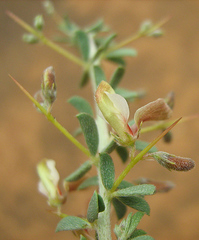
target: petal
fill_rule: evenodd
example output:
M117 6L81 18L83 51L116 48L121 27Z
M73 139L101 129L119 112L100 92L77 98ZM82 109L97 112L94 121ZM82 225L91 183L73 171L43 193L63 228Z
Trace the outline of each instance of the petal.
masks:
M57 186L58 184L58 182L60 178L59 174L55 166L56 165L55 161L50 159L51 160L48 160L46 161L46 165L48 168L50 172L50 177L54 185Z
M107 92L105 92L105 93L109 98L112 102L114 106L118 111L118 113L122 115L126 122L128 121L129 117L129 107L127 102L121 95L117 94L111 94Z

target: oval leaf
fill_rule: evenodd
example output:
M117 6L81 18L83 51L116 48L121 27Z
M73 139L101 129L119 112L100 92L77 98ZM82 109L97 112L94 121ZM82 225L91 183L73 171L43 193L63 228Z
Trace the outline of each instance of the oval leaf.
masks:
M122 146L117 146L116 149L116 151L120 157L123 163L124 163L128 160L129 154L127 148Z
M97 186L98 184L98 176L94 176L94 177L89 178L84 181L79 185L78 190L82 190L90 186Z
M78 114L77 117L80 123L85 139L88 147L91 154L91 155L95 156L97 152L98 148L99 140L98 136L98 132L97 127L95 121L90 115L85 113L80 113L82 114Z
M100 156L100 170L103 184L106 189L110 190L112 187L114 183L115 174L114 165L111 157L106 153L101 153Z
M104 73L104 72L100 66L94 66L94 73L96 84L97 87L100 83L100 82L104 80L105 81L106 81L106 77Z
M150 195L154 194L155 190L155 186L151 184L141 184L143 185L138 185L122 189L119 190L113 193L114 197L118 196L118 197L122 196L123 197L127 196L140 195Z
M71 97L68 101L71 105L75 107L80 113L83 112L91 115L92 116L93 116L93 112L91 107L88 101L87 101L83 98L78 96L75 96Z
M76 181L83 177L91 168L92 167L92 163L89 161L84 162L75 172L74 172L67 177L66 176L65 181L72 182L72 181Z
M118 197L119 200L124 204L139 211L144 212L148 215L150 215L150 208L148 204L142 197L132 196L130 197Z
M98 217L98 209L99 211L98 202L98 195L96 191L93 194L93 195L89 203L88 209L87 212L87 218L90 223L93 223Z
M125 71L124 67L121 66L117 68L113 74L110 81L110 84L114 90L116 87L117 87L121 80L123 76Z
M133 57L137 56L137 51L135 49L131 48L120 48L120 49L113 51L105 56L108 58L117 58L129 56Z
M122 219L126 213L127 209L127 207L120 201L116 198L113 198L112 201L114 208L115 209L118 220Z
M134 238L130 238L130 239L139 240L156 240L154 238L148 235L142 235L144 236L139 236Z
M89 57L89 40L87 34L83 31L80 30L76 31L76 37L77 43L81 53L82 57L84 61L88 61Z
M56 228L56 232L63 231L73 230L84 229L90 228L90 226L89 222L81 218L74 216L68 216L62 219L61 220L58 224Z

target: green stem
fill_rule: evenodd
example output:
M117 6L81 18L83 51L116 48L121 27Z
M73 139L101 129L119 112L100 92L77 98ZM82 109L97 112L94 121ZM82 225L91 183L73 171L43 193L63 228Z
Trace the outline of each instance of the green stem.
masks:
M164 19L155 25L151 28L144 34L143 34L138 31L135 35L131 36L123 41L114 46L109 49L106 53L107 54L111 52L121 48L140 38L143 37L144 37L158 29L167 22L171 18L169 17L168 17Z
M11 78L18 86L24 93L36 106L46 117L57 129L61 132L77 147L84 153L88 156L90 157L90 153L88 149L87 149L78 141L58 122L52 115L51 113L50 113L35 100L26 89L21 86L13 77L9 75Z
M8 10L7 15L11 18L21 26L27 31L31 33L37 37L42 42L47 46L49 47L61 55L75 63L79 65L84 67L84 62L77 57L61 47L53 42L47 38L40 32L36 31L36 30L21 19L15 15L11 12L10 13Z
M134 165L140 161L143 157L158 141L167 133L179 122L181 118L180 118L177 120L169 127L163 132L154 140L144 149L135 157L132 156L131 159L131 161L120 175L115 182L111 190L111 192L114 192L125 177L134 166Z

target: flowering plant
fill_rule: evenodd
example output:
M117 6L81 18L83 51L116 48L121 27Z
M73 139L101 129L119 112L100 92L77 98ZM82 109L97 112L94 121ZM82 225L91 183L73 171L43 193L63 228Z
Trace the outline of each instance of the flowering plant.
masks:
M74 23L68 18L60 18L59 27L65 35L64 40L78 49L81 57L77 57L44 35L44 21L41 15L35 16L33 27L29 25L9 11L8 15L28 32L23 37L24 41L31 44L41 42L82 68L83 72L80 84L82 88L90 81L92 86L92 94L95 100L95 113L88 101L76 95L68 100L79 112L77 116L80 127L77 132L84 135L87 148L64 128L51 113L53 104L56 99L57 87L54 68L50 66L45 69L42 77L41 88L34 97L26 90L11 76L13 80L33 103L40 112L81 151L85 154L87 160L75 171L65 178L63 182L65 193L61 192L59 186L59 174L55 167L55 160L45 159L38 163L37 168L39 179L38 190L47 197L48 206L57 209L53 212L61 218L56 228L57 232L71 230L81 240L89 239L112 240L112 229L117 239L122 240L149 240L154 239L143 230L136 228L145 214L150 215L150 208L144 197L159 192L166 192L173 187L172 183L155 181L150 179L140 179L129 182L124 180L125 177L140 160L154 159L168 170L189 171L196 165L191 158L180 157L158 150L155 145L161 139L170 134L170 130L182 119L180 118L175 121L165 121L171 117L174 101L173 93L168 94L166 98L160 98L141 107L135 111L133 120L129 121L130 110L128 104L143 97L143 92L119 88L119 84L124 74L126 66L125 56L135 57L137 53L135 49L125 47L134 40L143 37L160 37L163 33L161 27L168 19L156 24L147 21L142 24L136 34L120 43L116 43L116 34L111 33L103 21L99 21L89 27L82 28ZM75 190L82 190L94 185L96 188L89 202L86 216L70 216L62 212L62 206L70 195L70 184L79 181ZM130 161L119 176L115 176L114 161L111 157L114 150L124 163ZM141 133L162 129L162 133L150 143L139 140ZM115 70L110 80L106 80L106 75L102 66L102 61L108 61L115 64ZM51 1L45 1L44 6L47 13L53 17L58 16ZM124 219L112 228L111 215L111 204L114 207L118 220ZM86 177L92 167L96 167L96 176ZM134 214L130 213L125 219L127 207L134 209ZM150 128L144 127L145 121L152 121ZM100 36L106 32L104 37Z

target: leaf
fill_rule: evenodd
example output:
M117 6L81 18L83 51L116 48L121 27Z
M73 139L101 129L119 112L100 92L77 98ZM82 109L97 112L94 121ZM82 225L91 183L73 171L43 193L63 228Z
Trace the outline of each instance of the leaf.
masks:
M116 142L113 140L105 147L106 148L101 151L104 152L105 152L109 154L118 146Z
M110 82L110 84L114 90L116 87L117 87L121 80L125 72L125 71L124 67L120 66L115 70L115 71L112 76Z
M94 191L93 195L89 203L89 204L87 212L87 218L90 223L93 223L98 217L98 195L96 191Z
M77 43L81 53L82 57L84 61L88 61L89 57L89 40L87 35L84 31L80 30L79 30L77 31L76 32L76 37Z
M138 139L135 143L136 150L142 151L144 149L149 145L149 143L144 141L139 140ZM150 153L157 152L158 151L157 147L153 146L148 152Z
M89 161L84 162L75 172L74 172L67 177L66 176L65 181L72 182L72 181L76 181L83 177L91 168L92 167L92 163Z
M104 50L106 50L109 46L113 40L117 35L118 34L113 33L111 34L106 38L104 40L101 46L99 47L102 48Z
M145 93L145 92L141 90L139 91L133 91L122 88L119 88L115 89L115 92L120 95L124 97L127 101L129 101L133 102L135 99L144 97Z
M96 20L98 21L96 22L87 29L87 33L88 32L96 33L99 32L103 29L104 25L104 23L103 19L98 19L100 20Z
M146 232L144 230L140 229L135 229L131 236L127 239L129 240L134 239L136 237L141 236L146 234Z
M98 210L99 212L103 212L105 209L105 207L104 202L102 197L98 194Z
M137 195L150 195L154 194L155 190L155 186L151 184L143 184L139 185L133 186L127 188L121 189L113 193L113 196L116 197L121 197Z
M68 216L61 219L61 220L58 224L56 228L56 232L63 231L73 230L84 229L90 228L90 226L89 222L81 218L74 216Z
M97 152L98 148L99 140L97 127L94 119L89 115L85 113L81 113L77 115L77 117L80 123L85 139L88 147L91 154L91 155L95 156Z
M142 236L138 236L138 237L133 238L134 240L154 240L155 239L148 235L142 235ZM132 239L132 238L131 239Z
M78 96L75 96L71 97L68 101L71 105L75 107L79 112L83 112L91 115L92 116L93 116L93 112L91 107L88 101L87 101L83 98Z
M117 50L111 52L106 55L107 58L117 58L129 56L133 57L137 56L137 51L135 49L131 48L121 48Z
M94 191L93 195L89 203L88 209L87 212L87 218L90 223L93 223L98 217L98 213L104 211L105 209L104 201L103 200L101 196L96 193L98 192Z
M127 148L122 146L117 146L116 149L116 151L122 160L123 164L124 163L128 160L129 154Z
M133 184L127 181L123 180L118 187L118 189L122 189L127 188L134 186Z
M95 67L94 65L94 72L96 84L97 87L100 83L100 82L104 80L105 81L106 81L106 77L104 73L104 72L101 67L96 65Z
M142 197L132 196L130 197L117 197L117 199L121 201L124 204L139 211L144 212L148 215L150 215L150 208L148 204Z
M86 87L87 82L88 84L89 78L89 72L86 70L85 70L82 75L79 85L80 88L84 87L85 85Z
M105 188L109 190L113 187L115 175L114 165L111 157L106 153L101 153L100 156L100 169L102 180L102 182Z
M118 220L122 219L126 213L127 209L127 207L120 201L116 198L113 198L112 201L113 205L115 209Z
M123 58L115 57L106 57L106 59L114 63L118 64L122 66L125 66L126 64L125 60Z
M144 214L143 212L136 212L131 218L131 222L128 229L127 235L129 238L137 227L142 218Z
M82 190L90 186L93 186L98 185L98 177L96 176L92 177L91 177L87 179L80 184L78 188L78 190Z

